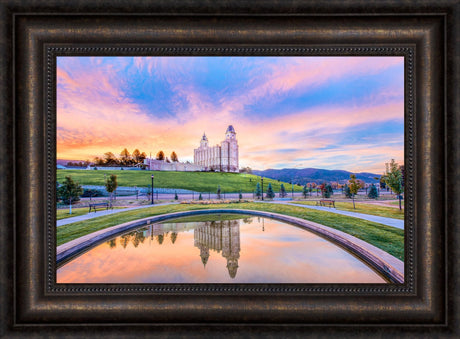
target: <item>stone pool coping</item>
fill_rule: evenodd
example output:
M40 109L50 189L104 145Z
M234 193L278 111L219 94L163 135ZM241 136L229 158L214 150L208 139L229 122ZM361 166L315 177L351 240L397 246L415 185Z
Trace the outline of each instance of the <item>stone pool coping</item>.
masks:
M392 282L397 283L404 283L404 262L384 251L366 242L346 233L321 224L303 219L282 214L260 211L241 209L215 209L211 210L196 210L170 213L149 217L128 222L97 231L68 242L57 247L56 258L58 265L65 262L96 245L115 236L144 225L161 222L169 219L196 215L215 214L244 214L265 217L290 223L313 232L339 245L360 258Z

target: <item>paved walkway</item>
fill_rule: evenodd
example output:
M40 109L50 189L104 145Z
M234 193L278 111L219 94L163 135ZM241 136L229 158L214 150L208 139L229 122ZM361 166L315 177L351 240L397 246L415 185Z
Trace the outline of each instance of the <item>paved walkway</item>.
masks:
M127 211L152 207L152 205L142 205L144 206L137 206L120 209L115 209L103 210L82 215L74 217L65 218L57 221L57 227L72 223L86 220L106 215L109 215ZM178 204L178 202L168 202L166 203L162 203L153 205L154 206L158 206Z
M266 203L270 203L290 205L328 212L343 215L357 218L382 224L400 229L404 229L404 220L397 219L377 216L348 211L338 210L334 208L318 206L306 205L282 201L275 201L271 202L263 202Z
M397 219L377 216L348 211L338 210L334 208L318 206L298 204L285 201L270 201L272 202L264 201L265 202L259 201L257 202L264 203L281 204L290 205L333 213L357 218L383 224L389 226L395 227L400 229L404 229L404 220ZM93 213L93 212L87 214L69 218L63 219L57 221L57 227L76 222L90 219L102 216L133 210L151 207L153 205L144 205L142 206L137 206L120 209L98 211ZM156 204L153 206L171 205L179 203L177 202L168 202L166 203Z

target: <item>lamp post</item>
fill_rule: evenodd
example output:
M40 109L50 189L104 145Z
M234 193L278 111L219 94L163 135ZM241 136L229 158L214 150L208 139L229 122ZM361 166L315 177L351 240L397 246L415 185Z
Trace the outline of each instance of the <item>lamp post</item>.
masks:
M152 175L152 206L153 204L153 173Z
M263 191L263 177L261 177L261 184L262 198L262 202L264 200Z

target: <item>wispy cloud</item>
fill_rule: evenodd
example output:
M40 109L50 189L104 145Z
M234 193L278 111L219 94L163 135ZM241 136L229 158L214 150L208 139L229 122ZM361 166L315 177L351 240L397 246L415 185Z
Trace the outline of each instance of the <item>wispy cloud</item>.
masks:
M294 167L357 168L361 166L363 170L380 167L391 158L403 159L403 144L404 83L402 58L393 57L253 58L73 58L58 58L57 79L58 138L57 143L58 158L89 159L109 151L117 153L126 147L130 150L137 148L148 153L163 150L167 154L175 150L182 160L193 160L193 148L198 146L202 133L206 132L212 145L223 140L225 130L230 123L235 126L240 147L240 164L257 168L267 168L290 164ZM341 98L337 87L347 91L347 98ZM367 134L370 127L376 134L371 140ZM388 140L388 128L393 132Z

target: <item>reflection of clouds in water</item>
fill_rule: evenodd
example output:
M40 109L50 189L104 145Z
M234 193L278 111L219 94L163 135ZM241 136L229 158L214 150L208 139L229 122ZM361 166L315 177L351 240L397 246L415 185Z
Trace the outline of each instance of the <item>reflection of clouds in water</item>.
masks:
M203 283L207 282L224 283L351 283L377 283L384 282L377 274L360 261L339 247L312 233L271 219L253 217L245 219L209 222L201 222L153 224L102 244L76 258L59 269L57 275L58 283L70 282L127 283ZM158 241L160 235L163 242Z

